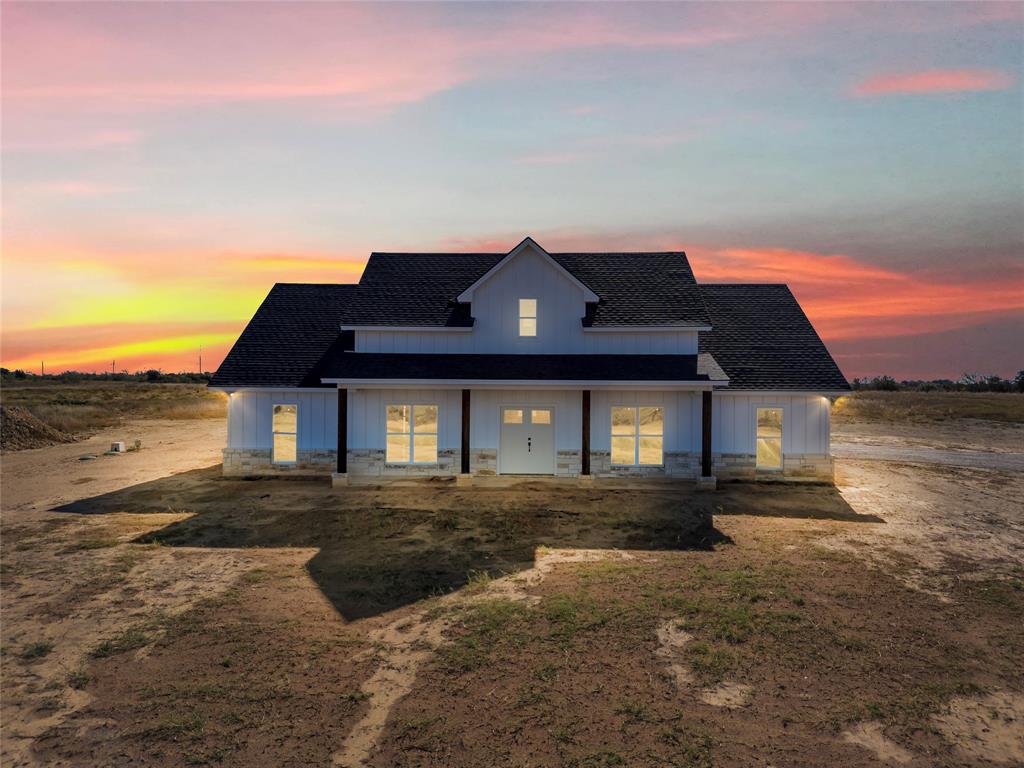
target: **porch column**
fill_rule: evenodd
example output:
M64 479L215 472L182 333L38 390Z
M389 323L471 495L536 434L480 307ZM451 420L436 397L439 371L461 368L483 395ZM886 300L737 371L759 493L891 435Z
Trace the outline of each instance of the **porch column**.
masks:
M470 424L471 402L471 391L463 388L462 393L461 445L461 474L466 475L470 474Z
M348 404L347 389L343 387L338 387L337 428L338 433L337 440L337 474L343 475L347 473L347 416Z
M701 479L712 479L712 412L712 391L708 390L702 392L702 432Z
M590 455L591 419L591 390L582 390L582 428L581 451L581 475L588 476L591 474Z

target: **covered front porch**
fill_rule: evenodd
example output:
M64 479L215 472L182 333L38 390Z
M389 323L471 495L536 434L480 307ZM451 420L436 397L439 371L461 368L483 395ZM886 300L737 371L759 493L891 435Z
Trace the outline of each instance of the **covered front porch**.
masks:
M621 384L602 384L590 388L546 382L512 388L489 386L396 387L390 383L371 384L347 382L337 384L339 445L334 483L396 481L407 478L455 476L460 483L489 479L546 478L589 482L596 478L659 478L698 481L712 486L712 386L675 383L673 387L625 387Z

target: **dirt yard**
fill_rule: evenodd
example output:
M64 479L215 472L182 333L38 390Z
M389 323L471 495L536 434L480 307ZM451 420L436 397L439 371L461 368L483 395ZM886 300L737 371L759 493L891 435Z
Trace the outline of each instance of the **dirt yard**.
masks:
M1024 478L1024 426L1010 422L948 418L888 426L866 419L843 420L834 435L839 487L733 484L703 495L676 483L637 489L529 484L504 489L458 488L447 482L332 491L324 481L226 481L217 475L223 420L129 422L80 443L5 454L2 467L3 765L657 766L959 766L1024 764ZM120 456L101 455L108 442L140 438L143 450ZM692 523L710 512L715 527L701 530Z

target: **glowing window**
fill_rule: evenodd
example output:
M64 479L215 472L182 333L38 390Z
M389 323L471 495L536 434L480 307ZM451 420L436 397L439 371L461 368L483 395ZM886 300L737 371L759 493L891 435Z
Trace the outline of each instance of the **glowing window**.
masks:
M522 337L535 337L537 334L537 300L523 298L519 300L519 335Z
M756 446L756 466L761 469L782 469L782 436L783 410L779 408L757 408Z
M663 462L663 447L664 417L662 407L612 407L611 412L611 464L616 465L660 466Z
M391 463L437 463L438 430L438 405L403 405L387 405L386 410L386 462Z
M297 459L297 404L274 404L272 414L272 462L277 463L295 463Z
M551 413L550 409L533 409L531 412L531 424L551 424Z
M503 423L508 424L523 424L523 409L504 409L503 414Z

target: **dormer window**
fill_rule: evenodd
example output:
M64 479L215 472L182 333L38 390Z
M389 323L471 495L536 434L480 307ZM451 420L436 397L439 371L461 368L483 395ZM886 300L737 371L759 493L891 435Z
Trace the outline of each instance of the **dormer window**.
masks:
M535 337L537 334L537 300L530 298L521 298L519 301L519 337Z

